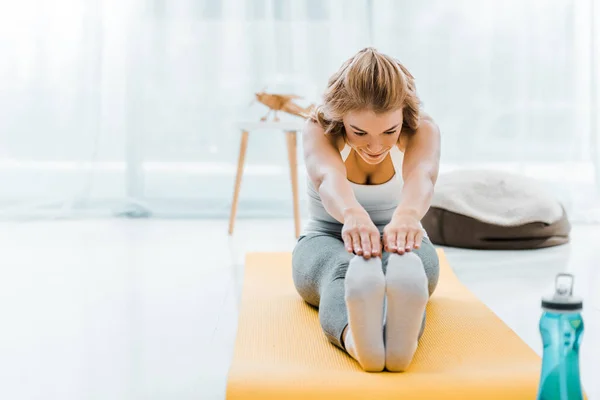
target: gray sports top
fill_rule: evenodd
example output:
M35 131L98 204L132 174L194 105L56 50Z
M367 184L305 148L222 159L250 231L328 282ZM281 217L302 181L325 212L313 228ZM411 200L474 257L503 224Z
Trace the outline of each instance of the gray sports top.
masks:
M366 185L350 182L357 200L368 213L375 224L381 232L391 219L394 212L400 201L403 185L402 172L402 164L404 155L396 145L389 151L395 172L394 176L385 183L374 185ZM304 228L304 233L317 232L339 234L343 226L325 210L320 197L311 180L307 178L308 200L308 209L309 217L308 222ZM352 149L346 143L341 152L342 159L345 162Z

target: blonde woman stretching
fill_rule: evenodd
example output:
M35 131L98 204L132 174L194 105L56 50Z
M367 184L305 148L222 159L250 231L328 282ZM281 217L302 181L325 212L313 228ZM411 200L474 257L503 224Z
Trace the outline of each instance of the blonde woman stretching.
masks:
M326 337L356 360L365 371L404 371L410 365L425 326L425 307L438 282L439 262L435 251L420 221L428 209L438 173L440 150L440 133L434 121L421 111L413 77L398 61L369 47L346 61L330 79L321 105L308 120L303 135L304 154L309 180L308 189L310 219L293 252L293 279L298 292L306 302L318 308L321 326Z

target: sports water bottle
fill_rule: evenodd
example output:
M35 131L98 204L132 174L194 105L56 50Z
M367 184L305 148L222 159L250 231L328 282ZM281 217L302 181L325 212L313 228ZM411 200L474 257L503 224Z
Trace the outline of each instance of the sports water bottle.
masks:
M539 400L576 400L583 399L579 367L579 352L584 326L581 314L583 303L581 298L573 296L573 289L574 275L560 272L556 277L554 294L543 298L541 303L543 311L539 324L543 345L542 369L537 398Z

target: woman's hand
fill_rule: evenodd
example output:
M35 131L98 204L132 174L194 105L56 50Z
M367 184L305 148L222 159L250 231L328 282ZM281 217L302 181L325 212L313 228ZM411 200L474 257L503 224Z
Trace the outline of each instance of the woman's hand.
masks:
M418 249L421 245L422 240L424 233L419 220L415 215L409 212L404 213L396 213L388 225L384 228L383 241L385 251L389 252L402 254L413 249Z
M381 255L381 248L380 233L378 229L372 221L368 213L363 209L359 209L344 212L344 222L342 230L342 237L347 251L358 255L362 255L366 260L373 256L375 257Z

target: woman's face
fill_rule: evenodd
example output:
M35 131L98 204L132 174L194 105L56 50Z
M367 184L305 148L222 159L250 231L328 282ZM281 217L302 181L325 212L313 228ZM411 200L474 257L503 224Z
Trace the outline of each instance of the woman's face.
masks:
M378 164L383 161L393 146L397 145L403 122L403 118L402 109L399 109L380 114L376 114L371 111L359 111L349 112L343 119L348 145L357 152L366 163L371 164Z

